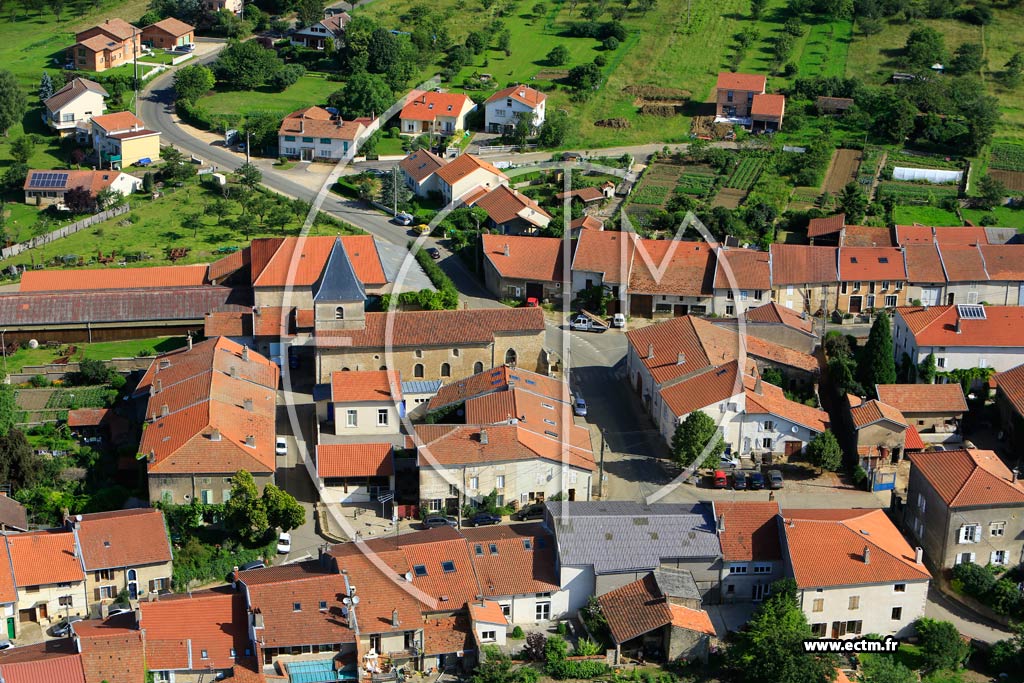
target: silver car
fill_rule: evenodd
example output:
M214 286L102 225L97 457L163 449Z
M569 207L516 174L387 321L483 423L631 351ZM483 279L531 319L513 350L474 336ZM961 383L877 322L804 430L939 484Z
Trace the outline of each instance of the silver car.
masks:
M585 401L581 396L577 396L573 403L574 415L583 417L587 416L587 405Z

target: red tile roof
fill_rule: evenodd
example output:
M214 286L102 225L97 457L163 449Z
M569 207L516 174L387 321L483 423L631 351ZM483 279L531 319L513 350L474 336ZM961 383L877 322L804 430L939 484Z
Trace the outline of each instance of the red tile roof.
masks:
M885 247L840 247L839 252L839 280L846 282L869 281L903 281L907 279L903 253L899 248Z
M357 614L360 632L364 634L401 632L409 629L412 624L422 623L422 612L437 610L437 597L425 591L424 585L414 577L412 583L405 580L405 575L412 571L412 565L400 548L390 547L379 539L373 547L365 543L345 543L333 546L329 552L334 557L339 570L348 572L350 584L355 585L360 599ZM432 530L404 536L419 536L426 533L431 538L449 539L456 535L443 530ZM399 627L392 626L392 618L394 610L398 611ZM461 605L447 608L459 609ZM437 565L436 572L442 571Z
M461 465L478 465L486 463L531 460L544 460L589 471L595 470L589 430L572 428L568 435L548 435L544 423L534 427L538 429L544 428L544 434L530 430L523 422L511 425L490 425L485 427L469 425L418 425L415 433L423 444L418 447L420 463L424 466L428 464L444 466ZM487 433L484 443L482 433ZM572 442L563 444L563 439Z
M810 219L807 231L808 237L818 237L833 234L842 230L845 226L845 213L839 213L827 217Z
M724 561L773 561L782 559L777 516L781 513L778 502L739 501L715 501L714 506L715 513L724 520L724 530L719 535Z
M707 611L694 609L681 605L670 603L668 605L671 615L671 623L676 627L698 632L714 637L716 634L715 628Z
M508 180L507 176L492 164L470 154L463 154L436 171L436 176L449 185L453 185L468 176L475 171L481 169L496 175L501 179Z
M878 384L875 388L879 400L900 411L904 416L922 413L962 413L968 410L961 384L954 382L946 384Z
M467 618L460 616L450 617L428 617L423 625L424 637L424 655L430 656L435 655L452 654L474 648L474 640L471 635L471 626Z
M791 309L773 302L768 303L751 309L747 309L744 314L745 319L748 324L753 323L780 324L808 333L813 333L813 324L810 318L802 316Z
M669 240L641 240L635 249L629 280L630 293L647 294L669 294L689 296L711 295L716 265L713 250L707 243Z
M259 246L260 252L272 250L272 254L268 256L262 253L256 254L256 241L252 242L254 247L252 274L254 287L310 286L319 281L338 236L284 238L278 245L268 244ZM369 235L347 235L340 238L357 277L366 286L378 286L387 283L374 238Z
M8 657L0 658L0 679L7 683L86 683L80 655L71 653L58 656L53 656L36 659L24 659L20 661L11 661ZM19 651L24 648L14 648Z
M952 245L956 244L965 245L981 245L988 244L988 236L984 227L974 226L950 226L946 227L933 227L935 241L941 245Z
M984 306L985 319L959 319L958 307L954 306L897 307L895 315L903 320L915 338L919 347L939 346L944 347L979 346L1016 348L1024 346L1020 331L1024 325L1024 307L1014 306Z
M342 600L346 593L345 576L330 569L325 569L317 559L311 561L270 567L240 573L240 579L248 588L252 610L259 610L263 618L263 629L256 631L262 647L288 647L309 644L319 645L355 642L355 634L349 623Z
M5 536L7 544L16 585L20 587L25 587L84 581L85 576L75 546L73 533L64 531L37 531Z
M355 141L366 126L356 121L345 121L340 118L333 119L331 114L326 110L316 106L311 106L290 113L283 119L277 135L299 135L336 140Z
M770 256L768 252L745 249L719 249L717 254L714 281L715 289L734 287L741 290L771 290L770 271Z
M543 310L537 307L507 309L464 309L445 311L419 311L388 313L366 313L364 329L317 332L316 341L320 347L331 347L337 345L354 348L366 348L381 349L387 342L394 348L429 346L457 346L471 344L486 344L494 341L495 332L543 333L545 327ZM392 327L388 336L389 319Z
M890 229L886 227L860 226L846 226L843 236L842 245L853 247L893 247L898 246L893 242Z
M624 233L617 231L583 231L578 238L571 270L600 273L604 282L610 284L622 284L627 281L635 247L635 238L632 233Z
M923 450L926 446L916 428L912 425L908 425L904 438L904 451L915 450Z
M480 602L470 602L468 606L470 617L473 622L479 622L488 624L507 625L508 622L502 610L502 606L498 603L493 601L485 600Z
M775 118L782 118L785 109L786 99L784 95L778 94L767 94L761 93L755 95L752 101L750 112L752 118L762 117Z
M316 458L318 475L322 478L374 477L390 476L394 474L393 447L392 443L360 443L358 444L320 444L316 446Z
M107 132L112 132L143 128L144 124L142 120L129 111L124 111L98 116L92 116L91 122Z
M406 104L399 114L399 119L423 121L433 121L440 117L450 117L457 118L462 115L464 110L472 109L474 105L472 100L466 95L457 93L440 93L432 91L417 91L413 90L410 94Z
M547 282L560 282L563 278L563 254L564 240L560 238L529 237L506 235L482 234L482 241L484 256L502 278Z
M119 39L127 41L133 37L133 35L138 35L139 29L125 20L118 18L112 18L94 26L89 29L97 28ZM78 36L85 31L77 33Z
M217 260L210 264L209 263L208 276L211 282L219 282L245 267L249 267L251 260L251 247L247 246Z
M660 390L661 398L675 416L685 416L692 412L729 399L743 393L743 382L739 372L737 361L731 361L718 367L710 366L700 373L664 388Z
M821 433L827 429L830 423L829 414L823 411L788 399L781 388L763 381L758 384L753 377L745 376L746 413L751 414L766 414L775 416L805 427L814 432Z
M81 659L86 683L137 683L145 678L146 672L142 632L134 627L134 614L116 616L102 621L95 619L78 622L74 625L74 630L81 643Z
M549 397L561 402L569 402L569 394L567 384L558 379L519 368L502 365L444 385L438 391L428 405L428 410L432 411L477 397L498 392L505 392L511 388L521 386L534 393Z
M398 371L374 370L364 371L337 371L331 374L331 401L336 402L383 402L396 403L402 401L401 384L401 379Z
M109 408L82 408L68 411L67 424L70 428L89 426L93 427L98 426L106 419L110 412Z
M982 245L980 249L984 259L986 271L991 281L1015 281L1024 280L1024 245L1014 244L1010 245Z
M949 245L942 245L939 249L940 254L948 282L966 282L987 281L988 277L981 251L977 246Z
M595 230L599 231L604 229L604 224L601 220L589 215L585 215L579 218L573 219L570 223L570 229L576 229Z
M1024 416L1024 364L1022 364L1003 372L996 374L993 378L997 385L998 389L1006 398L1017 412L1017 413Z
M909 425L900 411L879 401L872 399L851 408L851 416L856 429L860 429L878 422L883 419L905 428Z
M912 581L928 581L931 577L924 565L915 562L915 552L888 518L883 510L785 510L783 531L797 585L800 589ZM870 549L869 563L864 561L864 548Z
M485 101L485 104L509 98L517 101L531 108L535 109L538 105L546 100L547 95L531 87L523 85L513 85L496 92Z
M404 173L417 182L421 182L439 169L447 164L446 160L434 154L428 150L422 149L413 152L406 156L399 164Z
M915 243L908 244L905 248L905 252L908 280L915 283L946 283L946 277L937 246L930 243Z
M534 200L521 193L506 186L501 185L478 197L471 199L467 198L463 199L467 205L474 205L486 211L490 219L499 226L518 218L538 227L545 227L552 217Z
M645 577L598 597L598 601L607 620L611 634L616 644L621 644L669 624L713 636L715 632L708 613L701 610L694 610L678 605L670 604L660 591L653 573L649 573Z
M62 186L49 186L49 190L59 192L77 188L82 188L87 190L93 198L101 191L111 186L122 175L119 171L107 170L69 170L64 172L66 176L66 180ZM49 169L40 170L33 169L28 172L22 189L39 189L34 186L34 178L37 174L54 173ZM38 271L26 271L25 275Z
M987 450L965 450L950 451L926 451L908 454L912 464L950 508L981 506L1019 505L1024 502L1024 481L1013 481L1012 473L995 452Z
M172 557L163 515L160 510L147 508L84 514L78 530L78 539L86 571L132 567L171 562Z
M227 587L178 595L163 596L157 601L144 601L140 603L141 616L139 625L145 632L146 665L149 670L187 669L226 669L235 665L234 649L236 657L242 657L248 647L247 616L244 595Z
M173 36L178 37L186 35L194 31L194 27L173 17L169 17L148 26L143 29L157 28Z
M17 599L17 588L14 580L12 562L7 543L0 543L0 604L15 603ZM18 528L27 528L27 524Z
M101 290L108 289L140 289L197 286L206 284L208 266L204 264L198 265L152 267L64 270L28 270L23 275L19 290L23 292Z
M834 247L778 244L772 244L770 248L772 269L772 281L775 286L820 283L832 284L838 281L837 258L838 249Z
M251 308L238 307L237 310L214 311L206 314L203 328L204 336L209 337L223 336L228 337L237 337L252 336L253 317Z
M478 578L483 596L489 598L558 591L558 579L555 569L556 562L554 540L550 533L540 524L527 523L463 529L463 533L468 544L470 556ZM491 551L491 545L497 546L497 555Z
M727 72L719 72L716 87L719 90L733 90L752 91L760 93L764 92L766 84L766 80L765 76L758 74L750 74Z

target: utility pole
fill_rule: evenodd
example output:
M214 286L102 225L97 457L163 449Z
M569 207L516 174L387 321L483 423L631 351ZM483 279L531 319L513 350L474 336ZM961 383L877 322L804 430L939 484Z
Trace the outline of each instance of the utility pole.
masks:
M393 167L391 173L393 181L393 215L397 216L397 167Z
M250 163L250 131L246 129L246 150L245 148L246 156L246 164Z
M603 498L604 461L606 446L605 430L603 428L601 431L600 456L599 463L598 497Z

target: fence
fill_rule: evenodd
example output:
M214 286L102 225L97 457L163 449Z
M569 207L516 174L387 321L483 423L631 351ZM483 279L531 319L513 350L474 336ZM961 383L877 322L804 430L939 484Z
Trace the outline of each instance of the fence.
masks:
M532 149L536 149L539 145L535 144L529 144L520 146L512 145L475 145L478 155L509 153L515 151L519 151Z
M25 242L14 244L0 250L0 258L5 259L15 256L29 249L39 247L82 230L95 224L126 213L130 210L129 204L125 203L112 208L87 217L81 220L45 234L37 236Z

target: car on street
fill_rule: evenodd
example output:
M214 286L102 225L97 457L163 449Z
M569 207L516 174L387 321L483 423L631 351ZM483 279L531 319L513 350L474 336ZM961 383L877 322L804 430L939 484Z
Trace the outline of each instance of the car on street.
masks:
M278 554L288 554L291 550L291 535L287 532L282 532L279 536L277 544L277 550Z
M525 301L525 307L539 307L539 301L537 297L528 297Z
M500 524L502 520L500 516L488 513L477 513L468 520L468 525L476 527L479 526L484 526Z
M612 317L611 325L615 328L624 328L626 324L626 319L624 314L620 313L615 313Z
M184 43L186 44L178 45L175 49L176 51L185 52L193 52L195 48L195 45L191 43Z
M586 417L588 412L586 402L583 397L577 396L573 403L573 409L576 416Z
M440 251L436 248L431 247L427 249L427 252L433 260L437 260L441 258Z
M775 490L782 489L784 486L783 474L778 470L770 470L768 474L769 488Z
M729 453L724 453L719 456L719 468L735 469L739 467L740 463L738 459L733 457Z
M747 487L747 474L742 470L736 470L733 474L733 490L745 490Z
M0 651L8 649L14 646L13 645L10 640L2 640L4 641L0 641Z
M456 527L458 526L458 521L455 517L434 515L426 517L423 522L424 528L435 528L447 526Z
M394 221L398 224L403 226L407 226L411 225L414 219L412 215L408 213L404 212L400 212L394 217Z
M70 616L64 618L54 626L51 628L51 634L56 637L67 637L70 633L72 624L83 620L81 616Z
M275 453L280 456L282 455L286 455L288 451L287 440L282 436L277 436L275 444Z
M720 489L727 488L728 484L728 480L726 475L724 471L720 470L716 470L713 475L713 488Z
M416 233L421 235L430 233L431 229L429 225L425 224L418 224L414 229Z
M544 517L544 513L545 507L543 503L533 503L525 506L511 515L511 519L514 521L522 521L534 519L540 519Z
M248 571L252 570L265 568L265 563L260 560L256 560L244 564L239 567L239 571Z
M570 323L570 328L574 331L580 331L605 332L609 327L600 321L600 320L581 314L574 317Z
M760 490L764 488L764 478L761 472L757 471L752 471L748 477L748 488L751 490Z

